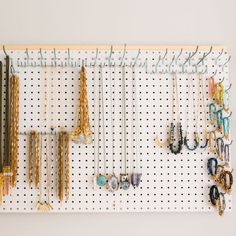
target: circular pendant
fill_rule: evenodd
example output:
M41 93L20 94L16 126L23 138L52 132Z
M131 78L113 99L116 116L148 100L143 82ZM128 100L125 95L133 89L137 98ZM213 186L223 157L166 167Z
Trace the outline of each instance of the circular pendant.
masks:
M110 176L107 183L107 187L109 191L113 192L118 190L119 186L119 181L117 177L113 174L113 175Z
M97 185L101 187L106 185L106 181L107 183L106 178L105 176L100 174L97 178L96 183L97 181Z

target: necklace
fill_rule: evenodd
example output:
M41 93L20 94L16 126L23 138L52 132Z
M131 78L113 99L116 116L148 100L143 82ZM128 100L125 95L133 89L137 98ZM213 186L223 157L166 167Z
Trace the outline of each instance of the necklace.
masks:
M120 177L121 187L123 190L128 190L130 186L129 174L127 172L127 152L126 147L127 149L126 138L126 98L125 79L126 81L125 74L125 65L123 65L122 68L122 129L122 167L124 168L121 175L120 173Z
M190 125L189 125L190 107L190 100L192 100L193 104L193 122L194 120L196 121L198 120L196 116L196 110L195 108L194 99L192 95L193 93L193 89L192 80L190 79L188 95L188 104L187 121L186 130L186 134L184 138L184 144L186 145L187 149L192 151L196 149L198 147L199 143L199 139L197 130L194 131L194 138L193 143L194 143L193 147L190 147L188 141L189 141L188 136L189 132L188 129ZM196 124L196 130L198 126Z
M132 101L134 101L132 108L134 108L136 109L133 109L133 113L135 113L135 126L132 123L132 129L135 127L135 148L136 148L135 153L136 159L134 164L133 162L133 172L131 175L131 183L133 186L135 188L139 186L141 179L142 173L140 173L140 153L141 155L140 148L140 141L139 120L138 101L137 97L138 91L137 93L136 77L135 68L133 65L132 70L133 78L132 80L133 84L132 89L133 87L132 96ZM134 133L133 130L132 130L132 134ZM135 165L136 162L136 167Z
M3 182L3 138L3 134L2 130L3 126L2 116L3 112L2 108L3 94L3 78L2 74L3 72L3 68L2 61L0 61L0 105L1 103L0 110L0 206L2 205L3 201Z
M182 125L180 121L179 108L178 97L178 93L177 78L175 73L173 73L173 84L172 103L172 121L170 127L170 132L169 145L170 151L174 154L178 154L181 152L183 143L182 130ZM176 100L177 119L176 123L177 122L176 126L177 126L178 139L178 143L176 148L174 148L175 135L174 114L175 100ZM176 98L175 99L175 94L176 94Z
M105 138L105 123L104 118L105 120L104 107L104 95L103 86L104 80L103 82L102 65L100 68L100 76L99 83L100 81L99 92L99 109L101 109L99 112L99 133L100 135L100 130L102 127L102 136L103 142L102 140L102 145L103 151L102 149L103 161L103 174L100 173L100 169L99 165L100 161L99 154L100 138L98 140L98 146L97 144L98 150L97 149L98 153L98 174L96 182L97 182L97 185L101 187L106 185L107 181L106 176L106 160L105 143L106 139ZM102 120L102 124L100 123Z
M88 100L87 93L86 73L86 70L83 64L80 73L80 104L79 108L80 112L80 121L81 122L77 121L77 127L72 131L71 136L72 140L76 143L80 143L88 144L92 142L92 133L90 125L89 114Z
M111 112L111 129L112 153L112 173L109 177L107 183L107 187L109 191L113 192L118 190L119 186L119 180L115 174L114 169L115 169L114 162L114 125L115 104L114 100L115 100L115 79L114 77L114 82L113 86L114 88L112 91L112 85L111 70L111 66L109 66L109 74L110 92L110 105L111 109L110 114ZM115 75L115 70L114 73ZM113 95L114 93L114 96L111 95Z
M198 111L202 110L203 116L204 127L202 132L198 132L199 135L200 133L204 134L205 141L201 146L199 142L200 148L206 148L208 144L209 140L209 135L207 131L207 127L206 120L207 122L205 107L206 109L205 102L205 96L204 85L203 81L202 74L199 73L198 76L198 106L197 111ZM197 121L198 131L200 128L199 124L198 120L199 120L197 117ZM200 138L199 141L200 143Z

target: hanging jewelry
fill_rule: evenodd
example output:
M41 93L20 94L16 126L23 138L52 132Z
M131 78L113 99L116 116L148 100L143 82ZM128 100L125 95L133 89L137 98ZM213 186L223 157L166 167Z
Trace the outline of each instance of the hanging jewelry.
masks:
M111 112L110 110L111 116L111 137L112 155L111 153L112 161L112 173L108 178L107 183L107 187L109 191L114 192L118 190L119 186L119 180L117 176L115 174L115 170L114 149L115 145L114 140L114 124L115 116L114 118L115 112L115 77L114 79L114 83L112 87L111 69L111 66L109 66L109 75L110 93L110 102ZM114 73L115 75L115 71L114 69ZM114 89L111 88L113 87Z
M216 95L216 85L214 77L213 76L209 78L209 94L211 99L214 100Z
M126 85L125 80L126 82L125 71L125 65L123 65L122 68L122 166L124 169L120 175L120 184L122 189L124 190L128 190L130 186L129 174L127 172L127 154L126 131L126 91L125 87Z
M98 185L97 184L97 179L99 172L99 134L100 130L99 126L100 122L100 107L99 109L100 103L100 81L99 77L98 80L96 76L97 71L95 65L94 67L94 166L93 185L93 189L96 190Z
M58 134L58 197L60 201L63 201L64 199L64 195L65 195L67 201L69 197L69 185L70 181L69 166L69 134L67 131L61 130ZM64 193L64 189L65 189L65 193ZM65 186L64 184L65 181ZM64 164L65 162L65 166ZM65 172L64 170L65 168Z
M197 110L198 112L196 114L201 110L202 110L203 116L204 127L202 132L204 135L205 143L204 141L202 145L200 145L200 139L199 137L199 142L200 148L206 148L208 145L209 139L209 135L207 131L207 126L206 121L207 123L206 113L205 96L204 85L203 81L202 74L199 73L198 76L198 106ZM197 115L197 121L198 130L200 129L199 124L199 119ZM199 136L201 132L198 132L198 134Z
M40 167L39 188L39 198L38 202L36 206L36 209L39 211L45 212L49 211L53 209L50 203L50 181L49 172L48 155L48 138L46 135L46 142L45 146L46 146L45 154L45 158L46 164L45 168L43 168L42 167L43 162L44 164L43 153L43 142L42 137L41 135L40 142L40 147L41 145L40 152ZM45 179L47 194L47 200L45 201L42 200L42 189L44 188L42 182L43 184L42 178L44 169L45 169L45 175L46 181Z
M11 119L10 138L11 136L10 143L11 165L12 175L12 187L15 187L17 182L17 178L18 160L18 140L19 120L19 78L17 75L13 74L11 78Z
M134 167L135 167L133 163L133 173L131 175L131 183L134 188L139 187L139 186L141 179L142 173L140 173L140 153L141 155L140 148L140 140L139 121L139 114L138 107L139 109L137 95L138 94L137 90L136 79L135 67L133 65L132 70L133 78L132 80L133 84L132 88L133 87L132 98L132 102L133 100L135 101L132 107L134 107L133 113L135 113L135 124L136 125L132 124L132 127L135 127L135 145L136 151L135 149L136 163L136 170ZM133 119L132 120L133 122ZM133 132L132 133L133 135ZM132 146L133 148L133 145Z
M216 158L209 158L208 161L207 165L208 171L212 177L215 177L217 172L217 170L218 162Z
M224 160L225 164L224 165L228 167L229 166L230 156L229 144L225 144L224 147L224 153L223 157L224 155Z
M194 134L193 132L194 137L193 142L194 144L191 148L190 146L188 142L189 142L188 136L190 132L188 130L190 125L189 125L190 107L190 100L192 100L193 104L193 112L190 113L193 113L193 121L197 121L199 119L196 116L196 111L194 101L194 99L192 95L193 93L192 86L192 82L190 78L189 88L188 97L188 103L187 107L188 107L186 127L186 133L184 139L184 144L186 145L187 149L192 151L197 149L196 148L198 147L199 143L199 139L197 130L196 130L198 126L196 124Z
M217 140L215 131L210 131L209 136L209 148L212 153L215 154L216 150L216 144L217 146L216 141Z
M3 108L3 75L2 77L3 72L3 68L2 61L0 61L0 206L2 205L3 201L3 131L2 133L3 125L3 121L2 117L3 113L2 106Z
M225 112L228 112L229 110L229 95L230 97L229 93L231 86L230 84L229 88L224 91L223 102L223 108Z
M169 143L170 151L174 154L178 154L181 152L183 144L182 127L182 125L180 121L179 108L178 91L177 78L175 72L173 75L173 84L172 103L172 120L170 128L170 136ZM177 111L177 123L176 125L178 137L178 143L176 148L174 148L175 135L174 114L174 108L175 106ZM175 99L176 101L176 106L175 105ZM176 95L176 99L175 97Z
M98 163L97 168L98 166L98 175L96 181L97 185L101 187L105 186L107 184L106 173L106 160L105 143L106 139L105 134L105 117L104 104L105 102L104 97L104 93L103 88L104 84L103 77L102 68L100 65L100 76L99 83L100 81L99 92L99 109L101 109L99 112L99 132L98 132L100 135L100 129L102 128L102 145L103 151L102 149L103 159L103 174L100 173L100 169L99 165L100 161L99 154L99 148L101 139L99 136L98 139L98 146L97 144L98 150L97 149L98 157ZM100 123L102 120L102 124Z
M223 122L223 128L224 136L228 141L229 137L229 128L230 122L229 118L230 116L226 117L224 117L223 120L222 124Z
M224 193L220 192L219 195L219 215L222 216L223 215L226 208L226 205Z
M222 82L220 82L216 84L216 102L219 106L223 105L224 90L224 86Z
M219 137L218 137L216 141L216 149L217 157L221 160L223 160L223 156L224 152L223 154L224 150L224 142L223 138Z
M215 125L216 123L216 107L214 103L211 103L209 106L209 113L210 123L211 125Z
M79 106L80 114L80 121L77 121L77 128L74 129L71 134L71 137L74 142L77 143L81 142L82 143L87 144L92 142L92 133L90 125L89 115L88 104L87 92L86 75L86 70L83 64L80 73L80 108Z
M11 117L11 108L10 110L11 104L11 95L10 91L11 87L10 72L10 60L9 56L6 56L6 99L5 118L5 145L4 143L5 148L4 152L3 169L3 184L4 182L3 189L3 195L9 195L11 192L12 183L11 182L12 178L11 161L11 154L10 156L11 151L10 147L11 143L10 131L11 123L10 125Z
M216 185L212 185L210 189L210 194L209 192L210 200L213 206L217 207L218 205L219 195L219 191L217 186Z
M223 131L222 130L223 122L223 116L222 109L221 109L216 112L217 126L219 132Z

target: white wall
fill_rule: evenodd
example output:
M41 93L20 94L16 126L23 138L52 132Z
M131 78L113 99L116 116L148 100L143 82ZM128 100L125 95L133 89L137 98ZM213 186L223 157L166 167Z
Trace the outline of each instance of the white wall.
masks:
M0 44L97 44L101 43L106 44L116 43L141 44L222 44L228 47L233 57L231 61L231 80L233 83L236 76L236 0L230 0L143 0L118 0L114 1L110 0L40 0L36 1L32 0L0 0ZM232 236L236 235L236 210L231 213L228 213L222 218L212 213L178 213L124 214L0 214L0 234L16 235L20 236L31 235L104 235L141 235L179 235L183 236L191 234L191 236L207 235L211 234L215 236L222 235ZM236 102L232 100L232 109L236 112ZM236 125L233 125L232 133L236 132ZM232 89L236 92L235 85ZM233 153L236 151L234 144Z

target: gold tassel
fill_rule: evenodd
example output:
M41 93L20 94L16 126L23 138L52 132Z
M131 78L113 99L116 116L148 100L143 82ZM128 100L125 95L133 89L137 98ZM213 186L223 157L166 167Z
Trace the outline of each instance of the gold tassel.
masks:
M12 187L15 187L17 182L17 177L18 157L18 139L19 119L19 77L15 75L13 75L11 79L12 83L11 88L11 115L12 113L11 120L11 126L10 130L11 136L10 150L11 160L12 180Z
M80 105L79 109L80 111L80 121L81 122L77 121L77 127L72 131L71 136L72 140L76 143L80 143L79 142L86 144L90 143L92 140L92 134L89 117L88 102L87 93L86 74L86 70L84 66L82 66L80 73L80 99Z
M64 195L63 190L63 145L62 136L62 132L59 132L58 143L58 196L60 201L63 201L63 193Z

